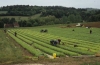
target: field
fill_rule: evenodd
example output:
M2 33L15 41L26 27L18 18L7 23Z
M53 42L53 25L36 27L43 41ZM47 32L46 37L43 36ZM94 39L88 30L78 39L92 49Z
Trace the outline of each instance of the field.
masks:
M10 36L5 33L4 33L3 29L0 29L0 65L6 64L7 65L10 63L13 63L20 62L20 63L24 61L25 62L29 61L26 59L25 58L25 57L30 56L32 56L30 53L25 50L19 45L17 45L19 44L14 41L16 40L13 40Z
M6 14L8 12L6 11L0 11L0 14Z
M31 19L35 19L41 16L39 15L41 14L37 14L33 16L0 16L0 18L15 18L17 20L15 21L25 20L29 20L31 17Z
M26 54L33 57L32 59L37 57L44 56L42 57L48 58L48 57L53 55L53 53L56 53L58 58L64 58L64 59L68 57L81 57L83 56L90 57L90 56L94 58L95 54L96 56L100 51L100 36L99 32L100 34L100 29L98 28L91 28L92 30L92 34L89 33L89 31L90 29L84 27L68 28L61 28L62 25L57 25L59 26L43 26L39 27L25 28L14 28L10 29L12 28L7 29L8 31L7 33L3 33L5 36L0 35L5 38L3 39L5 44L8 45L10 44L8 38L7 40L6 35L10 37L10 36L12 37L14 42L10 43L13 45L9 47L10 50L8 51L11 51L11 54L16 50L17 51L13 54L19 56L13 59L16 59L20 57L23 60L26 56L23 57L23 54L26 52L21 52L20 48L16 49L15 44L15 40L17 45L18 42L18 46L19 45L23 48L25 49L23 50L27 50L27 54L28 53L28 52L32 54L33 55ZM50 40L52 40L53 39L61 39L61 44L56 46L54 46L50 45ZM40 30L42 29L46 29L49 31L47 32L42 32L41 34ZM14 32L17 32L17 36L14 36ZM1 52L3 52L0 57L4 57L2 56L4 52L4 51L1 50ZM6 61L5 60L5 59L4 58L0 58L0 60L3 59L4 59L2 62ZM15 56L12 55L8 57L11 57L12 56L15 57ZM74 45L77 45L77 47L74 47ZM74 29L76 31L71 31ZM7 61L7 58L5 54L5 56ZM96 61L100 60L98 59L99 60L94 60ZM1 32L4 30L0 29L2 30ZM2 41L1 45L3 43ZM79 60L79 58L76 59ZM81 58L80 58L81 60L83 59ZM74 59L75 61L77 60L75 59ZM64 42L64 46L63 44ZM6 47L8 48L8 46ZM63 62L65 62L64 60ZM21 54L18 54L19 53ZM86 58L85 59L86 61ZM57 59L56 60L57 62Z

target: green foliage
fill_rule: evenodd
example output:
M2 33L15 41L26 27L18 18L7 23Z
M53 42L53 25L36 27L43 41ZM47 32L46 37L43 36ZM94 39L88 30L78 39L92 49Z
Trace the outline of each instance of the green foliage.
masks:
M2 64L5 63L9 62L10 63L14 62L18 62L19 59L20 62L24 59L23 52L20 48L21 47L17 47L16 42L9 37L6 33L4 33L3 29L0 29L0 65L4 65ZM7 64L7 65L8 65L9 64Z
M72 14L68 16L68 21L72 22L70 23L75 23L75 16L76 15Z
M4 26L4 24L14 24L12 23L16 22L15 18L10 18L12 19L8 18L3 18L1 19L0 20L0 28L3 28Z
M85 21L89 21L93 22L96 21L100 21L100 15L99 17L100 12L99 8L98 10L94 9L89 10L87 9L81 9L83 8L77 9L72 7L68 7L56 6L36 6L22 5L14 5L12 6L7 6L0 8L1 13L2 12L5 11L8 13L4 14L0 14L2 16L28 16L29 18L27 19L35 19L31 17L34 15L40 14L40 17L54 16L55 17L58 19L61 19L59 20L63 22L59 22L61 23L65 23L65 21L65 19L67 23L67 21L75 23L76 22L80 22L84 20ZM53 22L58 24L58 23L50 20L50 18L47 20L50 21L45 23L48 24L53 24ZM25 20L28 18L23 19ZM18 19L21 20L21 18ZM64 19L64 20L60 20L62 19ZM37 24L40 25L40 23ZM66 17L68 18L65 18Z
M24 48L28 50L28 51L36 56L38 56L42 54L42 52L38 51L34 48L29 45L23 41L17 38L13 35L10 33L8 34L18 43Z
M63 16L62 19L62 23L64 24L68 23L68 19L67 16Z
M67 47L62 45L59 45L57 46L63 49L65 49L71 51L76 52L80 54L81 54L85 55L83 54L88 55L94 54L94 53L86 50L82 50L81 48L81 50L76 48L74 48L74 46L68 46L67 44ZM51 37L51 35L45 36L44 34L43 36L39 34L33 36L35 37L34 38L40 41L42 42L49 43L48 41L50 41L49 36ZM81 45L77 44L79 46L83 46L81 43ZM45 40L46 41L41 41L41 39ZM78 43L76 40L75 44L77 42ZM53 35L52 38L54 38ZM69 42L70 44L72 43L70 42ZM64 37L63 40L65 39ZM62 41L65 42L67 41ZM36 33L32 33L34 34ZM30 35L29 33L28 35ZM32 36L29 37L32 37L33 38ZM74 43L72 44L74 45ZM88 48L90 48L89 46ZM70 53L69 55L71 55ZM62 39L62 38L61 37L61 39ZM74 41L75 41L75 40L74 39ZM68 44L68 41L67 42ZM85 45L84 44L84 46L85 46ZM92 50L91 49L91 51L92 51Z
M89 22L94 21L100 21L100 14L96 14L98 15L91 15L88 20Z
M6 14L8 12L6 11L0 11L0 14Z
M15 18L11 18L10 21L10 23L12 23L16 22Z
M75 22L81 22L82 20L81 16L80 15L76 15L75 18Z
M20 34L17 37L20 38L21 40L24 40L26 43L28 43L29 45L31 45L36 48L41 50L40 50L49 54L52 55L53 53L57 53L57 56L65 56L64 54L57 51L52 50L51 48L53 47L51 45L47 45L42 42L40 42L36 40L29 37L28 37L22 34L22 35L20 36ZM42 44L43 46L41 46ZM56 47L55 49L57 49ZM34 53L35 53L35 50ZM48 48L48 47L50 47ZM53 48L54 48L54 47ZM50 49L49 48L50 48Z
M95 43L93 42L94 41L90 42L91 40L85 40L86 36L85 38L83 37L87 35L91 35L84 32L89 31L87 30L89 29L83 28L75 28L75 30L76 31L72 32L71 31L72 28L69 29L68 27L67 31L65 31L66 29L59 28L53 27L45 27L50 31L47 33L40 33L40 31L42 28L46 28L44 27L39 28L41 27L36 27L33 29L23 29L25 30L21 29L17 29L17 30L15 29L11 30L12 32L16 31L18 32L20 36L17 37L20 38L20 39L25 41L26 42L30 45L31 42L33 42L32 46L37 48L38 49L39 49L44 52L50 54L52 54L52 52L47 52L50 50L61 53L65 54L69 56L85 55L93 55L98 52L100 48L99 47L100 44L96 42ZM50 40L53 39L57 39L59 38L63 41L61 41L61 45L54 46L50 45ZM80 31L77 31L80 30L85 33L79 34ZM75 43L78 47L74 47ZM79 36L77 36L76 38L77 32ZM58 53L58 56L62 56L64 55L59 55ZM93 37L92 41L94 38L94 35ZM64 44L63 46L62 44L63 42ZM81 35L82 35L84 36L82 37ZM48 50L48 51L46 50L47 48ZM94 30L96 30L95 28ZM72 35L73 33L74 35ZM75 37L73 36L75 35Z

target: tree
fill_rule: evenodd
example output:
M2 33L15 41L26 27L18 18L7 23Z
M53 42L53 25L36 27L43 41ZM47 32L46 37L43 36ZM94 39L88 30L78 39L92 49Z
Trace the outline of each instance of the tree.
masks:
M23 21L21 20L22 21L18 21L19 26L22 27L23 27Z
M28 27L32 27L32 26L31 22L27 22L26 25Z
M34 26L38 26L38 22L36 22L35 21Z
M43 18L40 18L39 24L41 25L45 25L46 22L45 21Z
M63 24L67 23L67 16L63 16L62 18L62 22Z
M81 22L82 20L81 16L80 15L76 15L75 18L75 22Z
M0 28L3 28L4 27L4 23L0 21Z
M16 22L15 18L11 18L10 21L10 23L12 23Z
M23 21L22 22L22 26L25 27L27 26L27 21L25 20Z
M68 21L73 22L71 23L75 23L75 16L76 15L72 14L68 16Z
M8 18L4 18L0 20L5 24L9 23L10 19Z

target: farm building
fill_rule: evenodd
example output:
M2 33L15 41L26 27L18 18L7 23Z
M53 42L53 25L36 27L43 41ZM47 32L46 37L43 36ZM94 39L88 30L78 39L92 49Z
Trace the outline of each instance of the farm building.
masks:
M19 25L16 21L13 25L15 27L19 27Z
M16 22L12 24L4 24L4 28L8 28L15 27L19 27L19 24Z
M80 27L82 26L82 23L79 23L75 26Z

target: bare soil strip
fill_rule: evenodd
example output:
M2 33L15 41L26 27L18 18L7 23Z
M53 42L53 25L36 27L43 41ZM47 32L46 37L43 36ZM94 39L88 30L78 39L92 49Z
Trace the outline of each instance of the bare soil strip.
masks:
M43 64L13 64L16 65L45 65Z

